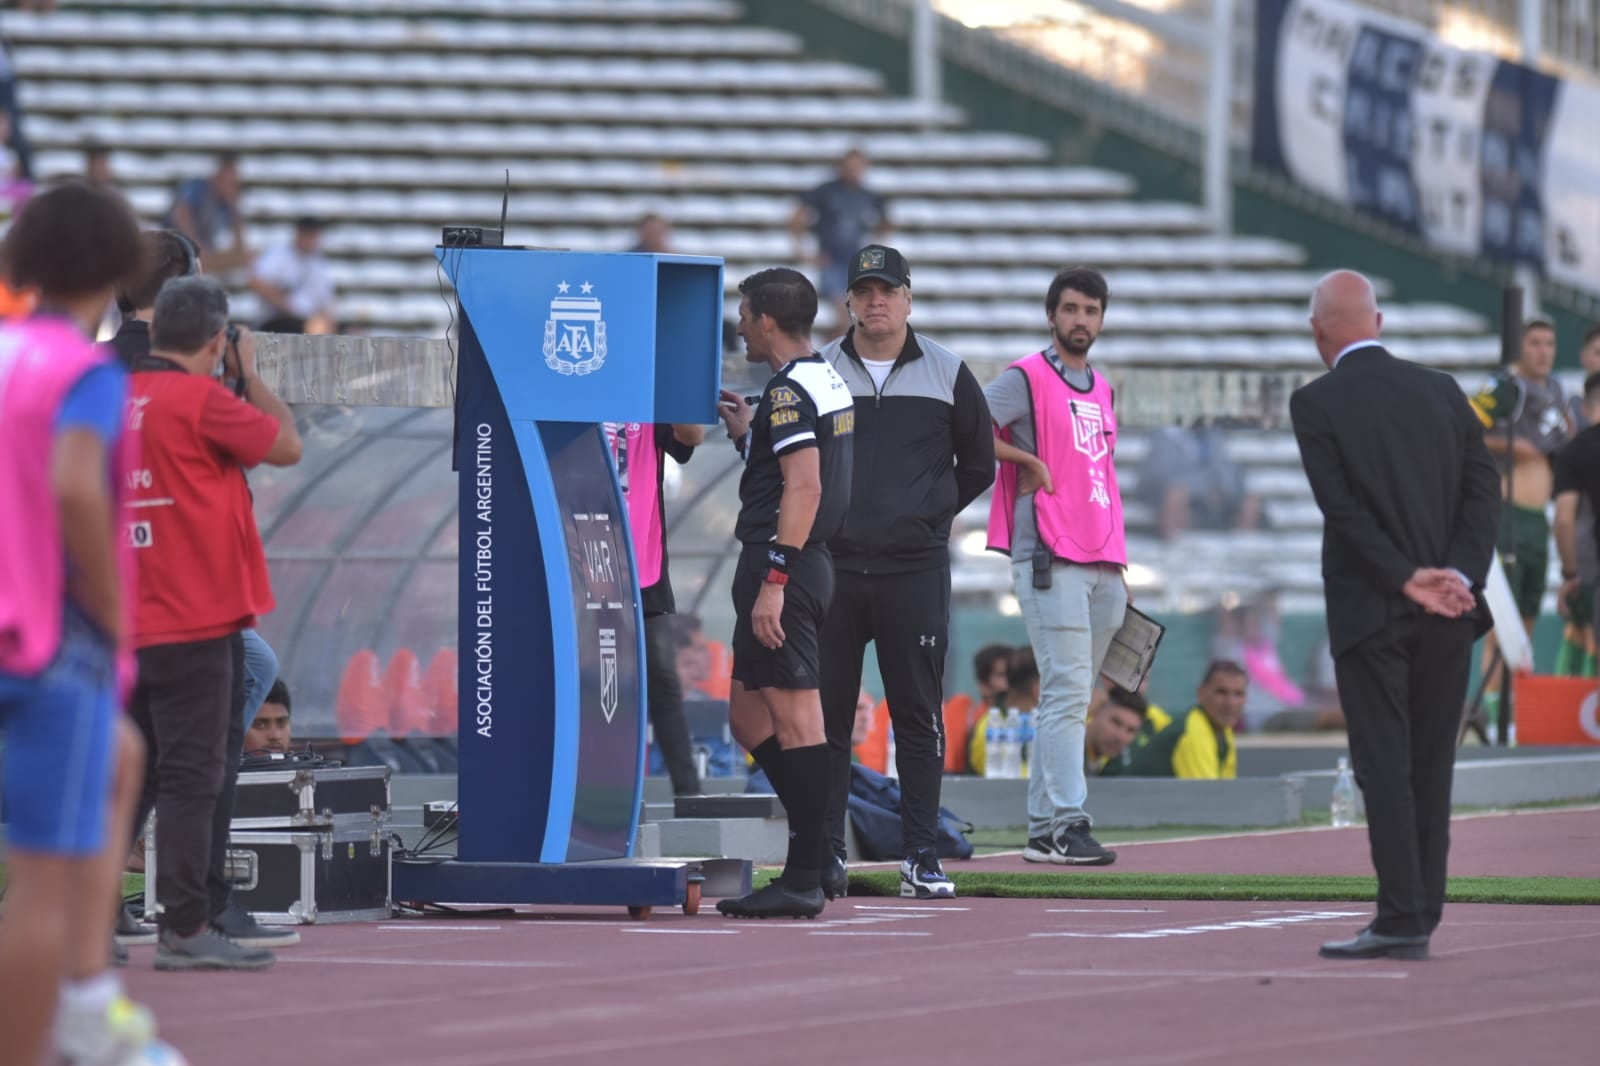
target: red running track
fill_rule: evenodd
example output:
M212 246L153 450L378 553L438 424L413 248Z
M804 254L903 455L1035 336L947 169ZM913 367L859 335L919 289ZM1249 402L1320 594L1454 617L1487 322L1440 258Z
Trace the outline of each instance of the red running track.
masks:
M1113 867L1095 868L1097 873L1180 873L1217 872L1252 874L1371 876L1372 869L1365 827L1343 829L1318 829L1114 846L1119 858ZM1450 874L1460 876L1555 876L1600 878L1600 808L1513 812L1455 817L1451 826ZM1039 871L1039 866L1021 861L1020 852L989 857L957 868Z
M732 922L708 910L694 919L670 913L640 924L606 913L543 918L423 919L312 929L266 973L243 975L158 974L148 969L152 948L136 948L128 979L134 994L158 1008L164 1033L198 1065L487 1066L527 1063L774 1064L823 1062L1037 1064L1084 1060L1099 1066L1398 1063L1473 1066L1592 1062L1600 1012L1600 907L1451 906L1429 962L1329 962L1315 957L1320 941L1350 934L1366 922L1368 907L1353 904L972 900L941 904L866 898L835 902L818 922ZM1262 872L1298 872L1288 859L1343 834L1307 833L1269 838L1286 863ZM1541 814L1523 822L1525 834L1562 838L1565 817ZM1153 865L1170 843L1140 851ZM1228 869L1211 850L1204 869ZM1584 845L1594 851L1598 824Z

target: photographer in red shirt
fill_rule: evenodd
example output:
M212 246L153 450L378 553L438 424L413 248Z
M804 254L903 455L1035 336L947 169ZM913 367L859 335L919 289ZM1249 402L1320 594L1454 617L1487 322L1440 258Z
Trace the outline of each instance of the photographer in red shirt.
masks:
M142 463L129 475L133 516L127 533L138 563L139 599L134 632L140 672L130 711L146 738L151 758L141 809L157 811L157 897L163 909L155 965L158 970L260 969L274 962L271 952L239 945L212 925L206 879L213 843L213 819L224 784L234 681L234 642L275 604L244 471L263 462L284 467L298 462L302 447L292 413L256 376L254 338L229 326L227 294L211 277L191 276L168 281L155 301L150 353L134 361L128 419L143 436ZM239 385L232 390L217 379L219 366Z

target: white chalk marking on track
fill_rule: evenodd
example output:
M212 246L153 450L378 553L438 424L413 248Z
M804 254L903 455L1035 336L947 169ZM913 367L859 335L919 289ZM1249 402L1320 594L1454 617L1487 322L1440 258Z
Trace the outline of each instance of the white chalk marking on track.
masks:
M396 958L374 957L330 956L295 954L282 956L278 961L294 964L397 966L415 967L424 969L432 967L500 969L537 969L570 967L572 963L540 960L446 960L427 958Z
M402 923L381 925L377 927L380 931L431 932L435 931L462 932L499 931L503 928L499 925L463 924L458 925L446 924L418 924L414 925Z
M1055 908L1047 909L1044 913L1059 914L1081 913L1086 914L1157 914L1166 913L1165 909L1152 909L1134 908L1124 909L1102 908Z
M929 932L923 931L833 930L814 930L811 935L824 936L853 936L876 937L927 937L933 935Z
M733 929L685 929L662 927L623 927L623 932L684 935L737 935L741 930Z
M1348 980L1405 980L1411 975L1405 971L1346 971L1342 970L1310 971L1283 971L1269 970L1255 971L1179 970L1045 969L1014 970L1014 975L1025 977L1093 977L1098 978L1223 979Z

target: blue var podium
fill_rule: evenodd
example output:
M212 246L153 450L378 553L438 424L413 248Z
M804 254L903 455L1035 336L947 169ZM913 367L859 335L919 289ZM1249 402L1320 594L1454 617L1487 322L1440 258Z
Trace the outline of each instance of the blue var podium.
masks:
M713 423L720 379L724 279L721 259L648 254L592 254L509 248L440 248L436 254L455 286L459 316L456 459L460 478L458 858L434 864L397 863L393 871L393 898L403 901L694 907L699 875L688 863L633 861L642 798L647 735L643 629L637 575L624 502L602 423Z

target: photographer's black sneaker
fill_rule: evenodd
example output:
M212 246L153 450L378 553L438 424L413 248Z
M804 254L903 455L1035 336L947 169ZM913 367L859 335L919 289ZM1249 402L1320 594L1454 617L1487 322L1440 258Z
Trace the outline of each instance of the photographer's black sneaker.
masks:
M258 922L239 904L230 901L221 913L211 918L210 927L242 947L277 948L295 944L300 941L299 933L289 927L264 926Z
M1056 854L1050 861L1072 865L1108 865L1114 863L1117 857L1116 852L1100 845L1091 834L1088 820L1080 820L1069 825L1058 833L1054 842Z
M1034 863L1047 863L1064 861L1057 850L1055 840L1047 836L1029 838L1021 857L1026 861Z

